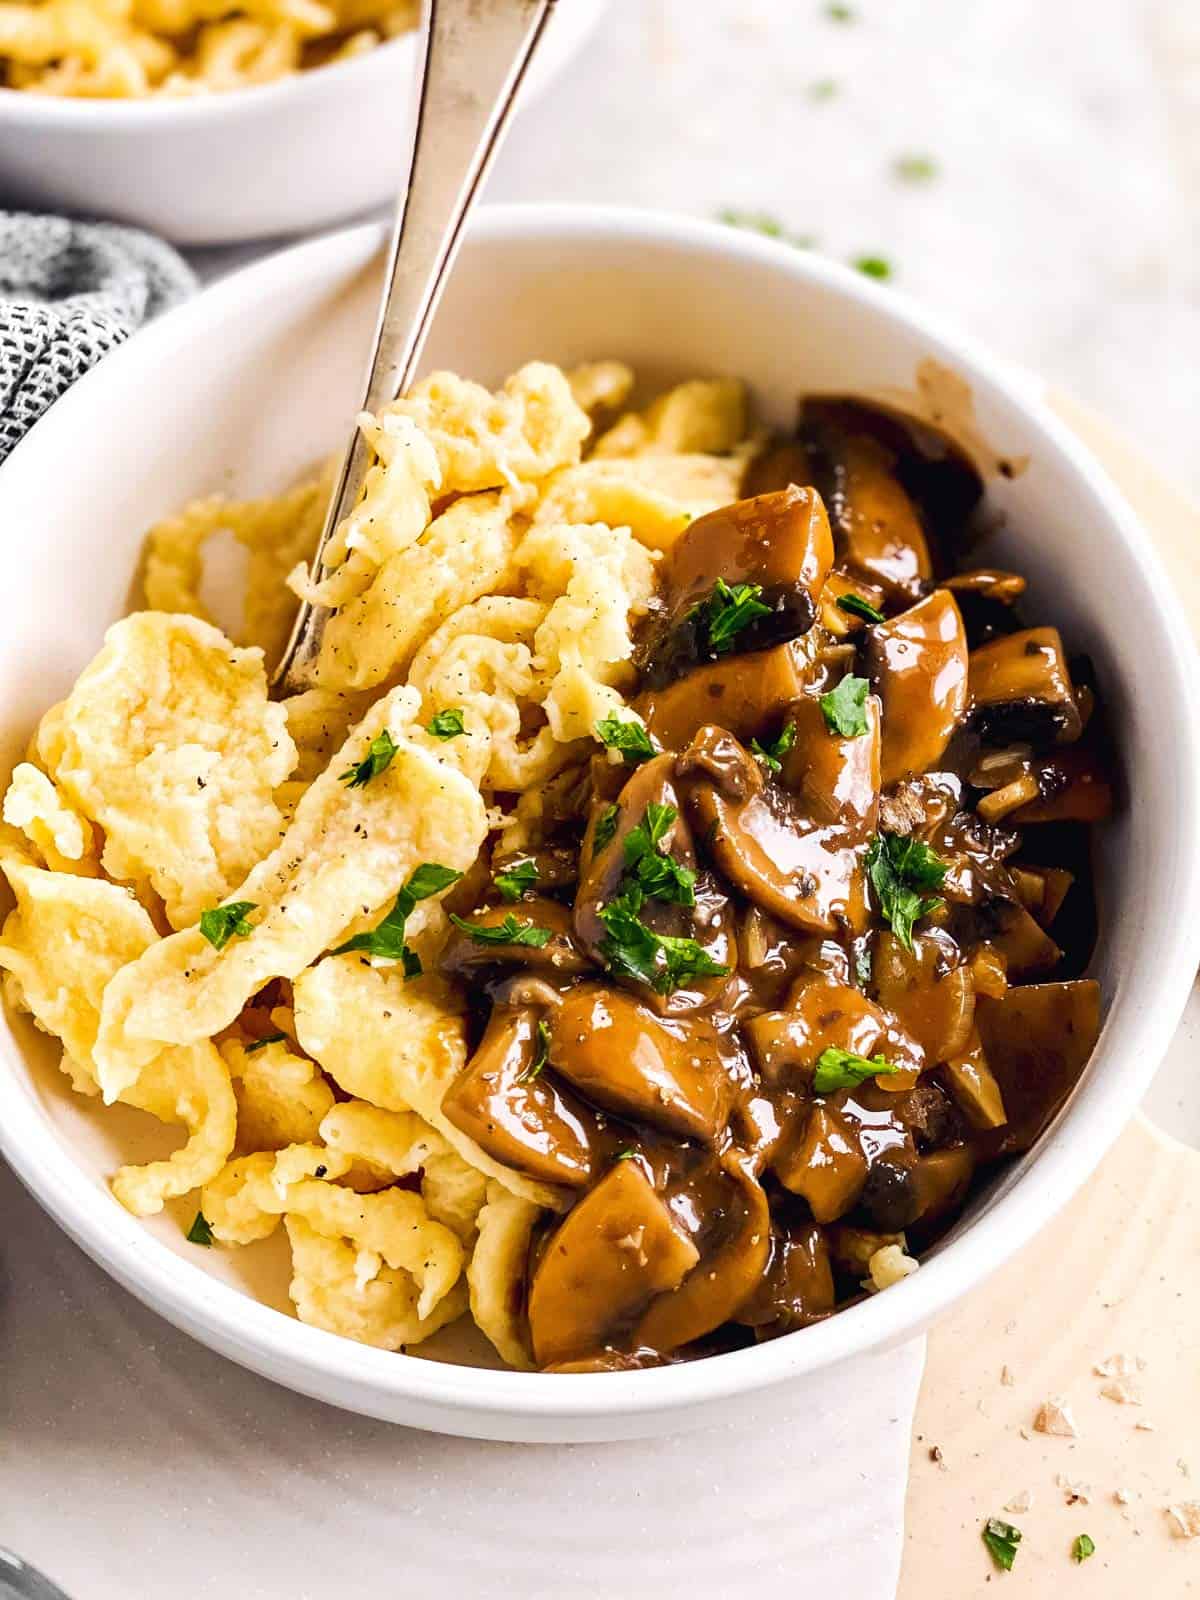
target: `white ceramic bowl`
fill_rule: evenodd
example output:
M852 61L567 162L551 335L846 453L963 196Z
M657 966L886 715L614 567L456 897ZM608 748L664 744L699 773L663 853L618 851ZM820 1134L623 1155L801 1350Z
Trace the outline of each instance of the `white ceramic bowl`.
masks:
M200 1252L184 1243L178 1214L148 1226L123 1212L104 1186L137 1113L92 1112L69 1094L47 1042L18 1020L0 1024L0 1145L23 1181L72 1236L118 1280L180 1327L256 1371L348 1409L442 1431L534 1441L629 1437L731 1415L752 1393L910 1337L1021 1245L1080 1185L1133 1111L1166 1047L1191 985L1200 943L1196 652L1147 536L1094 461L1054 417L968 342L892 292L822 259L718 226L633 212L524 207L481 213L470 235L433 336L428 362L495 380L529 357L624 356L652 381L703 373L744 373L766 418L788 422L799 390L908 388L918 363L933 356L969 382L982 435L1028 470L989 489L1006 522L996 550L1033 578L1033 614L1061 622L1073 648L1090 651L1116 725L1131 801L1105 832L1098 860L1104 922L1093 970L1103 984L1106 1018L1098 1049L1070 1104L1036 1150L1012 1168L913 1278L819 1325L763 1345L696 1363L626 1374L549 1376L480 1369L382 1353L304 1326L244 1292L247 1252ZM276 490L342 437L352 413L375 303L381 234L363 227L298 247L231 278L138 335L65 396L0 470L0 523L7 540L0 656L0 760L15 760L40 711L65 692L124 606L143 528L195 494ZM254 1286L279 1304L278 1262L261 1272Z
M254 88L196 98L111 101L63 99L0 88L0 192L9 206L75 213L144 226L181 245L194 246L252 240L328 227L392 202L407 172L411 143L410 94L416 58L415 36L409 33L350 60ZM524 93L527 104L585 41L607 0L560 0Z

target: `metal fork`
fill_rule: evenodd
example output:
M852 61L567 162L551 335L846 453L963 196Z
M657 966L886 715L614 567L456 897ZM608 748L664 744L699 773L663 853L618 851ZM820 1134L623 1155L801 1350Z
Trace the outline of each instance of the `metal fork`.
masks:
M407 185L398 200L387 274L361 410L374 411L393 400L410 383L469 214L510 121L520 87L557 0L427 0L413 154ZM274 676L274 685L286 695L309 686L329 609L302 601L289 641ZM370 451L357 427L344 455L310 570L314 582L324 577L323 552L335 528L359 500L370 461Z

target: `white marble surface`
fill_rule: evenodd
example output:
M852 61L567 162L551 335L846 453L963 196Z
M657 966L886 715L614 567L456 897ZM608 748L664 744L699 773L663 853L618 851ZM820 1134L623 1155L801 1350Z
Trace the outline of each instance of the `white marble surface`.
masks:
M515 129L492 178L494 198L597 200L712 213L722 207L765 210L839 258L879 252L895 263L896 283L1129 430L1177 477L1200 487L1195 435L1200 408L1200 4L1195 0L850 0L856 21L828 21L823 0L616 0L593 42ZM892 164L907 153L933 157L939 176L919 185L897 179ZM833 98L813 99L812 85L833 83Z

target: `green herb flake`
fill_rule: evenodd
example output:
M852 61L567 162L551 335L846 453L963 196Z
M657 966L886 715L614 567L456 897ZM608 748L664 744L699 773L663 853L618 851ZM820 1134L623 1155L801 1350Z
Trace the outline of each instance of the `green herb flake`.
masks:
M644 726L640 720L621 720L614 713L596 724L595 733L607 747L619 751L626 765L635 766L654 756L656 751Z
M824 14L828 20L840 23L852 23L858 20L856 12L853 7L840 0L831 0L824 6Z
M463 875L459 872L437 863L424 863L417 867L397 896L392 908L374 929L356 935L332 951L334 955L360 950L380 959L401 961L406 978L420 975L422 969L419 957L404 942L405 923L418 902L436 895L458 881Z
M597 817L593 828L592 843L592 856L597 856L607 849L616 834L619 817L618 806L614 803L606 806Z
M285 1041L286 1035L282 1032L277 1032L256 1040L245 1046L245 1053L249 1055L265 1048L271 1044Z
M884 621L883 613L858 594L850 592L837 597L837 607L847 613L860 618L870 624L878 624Z
M625 1147L616 1153L613 1159L614 1164L634 1158L638 1151L633 1147Z
M635 885L633 892L623 895L601 908L599 916L608 932L599 949L611 973L644 982L661 994L671 994L691 977L726 976L729 969L715 962L694 939L658 935L641 921L637 914L643 900Z
M644 897L689 907L695 904L695 871L678 861L659 846L678 816L676 807L650 802L642 820L625 835L623 845L627 876L633 880Z
M794 745L797 731L796 724L790 721L783 728L775 740L762 744L756 739L752 738L750 744L751 751L768 770L774 773L780 773L782 766L782 760Z
M544 1020L539 1020L536 1027L536 1048L534 1058L530 1065L521 1075L521 1081L531 1082L537 1079L549 1063L549 1052L551 1039L549 1027Z
M202 911L199 921L199 928L202 935L219 953L233 937L248 938L254 931L246 915L257 908L257 903L241 901Z
M998 1569L1007 1571L1012 1569L1018 1546L1022 1539L1021 1531L1011 1524L995 1518L989 1518L985 1524L982 1533L982 1539Z
M463 711L459 708L451 708L436 714L426 726L426 731L432 736L440 740L445 741L464 735L466 731L463 719Z
M1095 1554L1096 1547L1092 1538L1086 1534L1081 1534L1075 1539L1072 1549L1072 1558L1077 1564L1081 1564Z
M503 900L508 903L517 903L524 893L536 887L538 880L538 871L535 863L531 860L516 861L504 870L496 874L493 881Z
M812 100L818 102L824 102L835 98L839 91L839 84L832 78L814 80L808 87L808 97Z
M882 256L870 255L864 255L854 259L852 264L860 273L879 281L889 281L893 275L893 268L890 262Z
M893 173L903 181L911 183L920 183L932 181L939 175L939 169L937 164L929 155L907 154L896 159L893 165Z
M529 922L519 922L511 911L498 923L489 925L470 922L452 913L449 920L476 943L487 945L509 945L541 949L548 943L552 936L552 930Z
M834 1047L826 1047L816 1061L812 1082L814 1092L819 1095L830 1094L841 1089L857 1087L870 1078L894 1074L902 1069L881 1056L869 1059L855 1053Z
M186 1235L187 1241L206 1248L214 1246L215 1238L211 1226L201 1210L197 1212Z
M378 776L390 765L397 752L397 747L385 728L372 742L364 760L340 773L340 780L352 789L365 786L369 781Z
M692 614L702 616L706 629L709 648L715 655L726 654L732 650L737 635L756 619L770 614L770 607L761 602L762 586L755 584L739 584L731 586L722 579L718 579L707 599L694 608Z
M920 892L941 888L949 867L922 841L891 834L878 834L869 847L866 858L867 872L882 915L906 949L912 950L912 930L915 922L941 905L943 899Z
M819 703L829 730L843 737L861 737L869 732L866 703L870 688L868 680L848 674L833 690L820 696Z
M758 211L745 211L732 208L724 208L718 214L718 220L729 226L745 231L755 232L799 249L811 249L817 241L813 236L794 233L786 229L780 220L769 213Z

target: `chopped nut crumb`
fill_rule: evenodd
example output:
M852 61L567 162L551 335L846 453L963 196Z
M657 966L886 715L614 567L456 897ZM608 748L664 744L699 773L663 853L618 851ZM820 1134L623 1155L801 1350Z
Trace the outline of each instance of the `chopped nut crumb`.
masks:
M1140 1406L1143 1402L1142 1392L1137 1385L1127 1378L1119 1378L1102 1386L1100 1390L1101 1396L1109 1399L1116 1403Z
M1063 1400L1053 1396L1042 1404L1035 1417L1033 1425L1035 1430L1049 1435L1072 1438L1078 1437L1078 1431L1072 1415Z
M1166 1508L1166 1513L1171 1524L1171 1531L1176 1538L1190 1539L1200 1537L1200 1501L1188 1501L1174 1504Z
M1001 1368L1000 1381L1002 1385L1011 1387L1015 1385L1015 1377L1011 1369L1006 1364Z
M1118 1352L1095 1365L1093 1370L1096 1375L1109 1378L1131 1377L1138 1371L1144 1370L1146 1364L1143 1358Z
M1132 1503L1133 1496L1129 1490L1124 1488L1117 1488L1113 1494L1113 1499L1118 1505L1126 1506Z
M1002 1507L1006 1512L1020 1514L1030 1510L1033 1503L1033 1497L1029 1489L1023 1489Z
M1136 1431L1147 1431L1145 1432L1155 1431L1155 1425L1149 1422L1142 1420L1138 1420L1135 1424Z
M1091 1486L1083 1482L1070 1480L1060 1473L1056 1478L1056 1483L1063 1491L1068 1505L1090 1503L1091 1493Z

